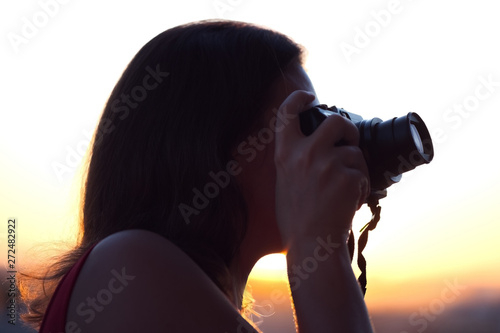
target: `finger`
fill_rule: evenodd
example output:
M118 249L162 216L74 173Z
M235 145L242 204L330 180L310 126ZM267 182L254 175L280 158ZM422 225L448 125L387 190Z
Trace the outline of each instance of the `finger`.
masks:
M362 152L360 148L356 146L349 146L345 146L337 147L332 150L330 159L330 163L338 163L354 172L359 175L359 181L357 187L359 191L358 197L359 201L357 209L359 209L366 199L370 193L370 182L369 171Z
M368 168L365 161L364 156L360 148L356 146L348 145L337 147L330 149L330 157L333 161L332 162L338 161L345 167L352 169L356 169L362 172L365 176L369 176Z
M356 126L351 121L344 117L336 114L333 114L325 119L310 137L312 139L320 146L329 148L338 144L358 146L359 144L359 132Z
M276 144L276 148L275 153L279 156L284 153L289 149L293 147L298 140L304 137L300 129L300 123L298 115L300 112L305 110L308 105L316 99L315 95L309 92L298 90L292 93L287 97L278 110L275 130Z

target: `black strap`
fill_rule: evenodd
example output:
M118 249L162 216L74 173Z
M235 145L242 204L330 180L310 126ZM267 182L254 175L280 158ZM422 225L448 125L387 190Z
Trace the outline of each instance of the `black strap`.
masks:
M367 278L366 271L366 261L362 253L367 243L368 239L368 232L375 229L380 219L381 208L379 205L379 199L375 196L371 196L368 200L367 204L370 208L372 213L372 217L370 221L360 230L361 234L358 241L358 253L357 264L361 271L361 274L358 279L362 293L365 295L366 291ZM351 259L351 263L354 255L354 236L351 229L351 233L348 241L348 245Z
M348 247L351 260L351 264L352 263L354 255L355 246L355 242L352 229L351 228L350 233L348 240Z

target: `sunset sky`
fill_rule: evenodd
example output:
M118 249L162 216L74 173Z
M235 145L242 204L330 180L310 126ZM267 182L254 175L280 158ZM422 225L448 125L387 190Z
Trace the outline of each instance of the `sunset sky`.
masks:
M0 6L1 38L0 86L2 93L0 120L0 213L1 220L0 244L5 252L7 219L14 216L18 221L19 262L27 264L29 250L39 243L71 239L75 233L79 166L106 100L124 68L141 46L163 30L185 22L219 17L264 25L288 35L308 49L306 68L321 102L340 107L368 118L378 117L385 120L415 111L424 119L434 140L435 158L431 163L404 175L402 181L388 189L388 196L381 201L382 217L377 229L371 232L365 254L368 264L368 283L367 304L372 312L407 309L409 314L436 301L454 281L464 287L454 301L500 299L500 174L499 169L500 81L499 6L493 1L352 1L342 0L326 5L324 1L205 0L189 1L71 1L67 2L31 1L3 2ZM251 276L257 286L267 279L279 284L285 273L284 256L275 255L260 262ZM355 229L359 230L370 218L369 208L363 207L355 218ZM265 287L253 291L266 299ZM49 8L40 3L58 3Z

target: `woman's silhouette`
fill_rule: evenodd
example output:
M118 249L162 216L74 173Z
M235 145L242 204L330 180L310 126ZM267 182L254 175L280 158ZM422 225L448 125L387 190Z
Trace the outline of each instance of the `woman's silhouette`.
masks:
M248 275L256 261L266 254L286 251L292 293L298 329L302 332L369 332L371 328L361 293L351 268L346 242L353 216L369 191L366 165L357 144L358 134L356 127L341 116L330 116L309 138L301 135L297 113L318 102L312 85L302 66L302 48L279 33L241 22L206 21L175 27L160 34L144 46L129 64L110 96L94 136L83 192L80 241L73 250L63 255L43 274L31 282L31 292L45 285L45 292L24 294L30 311L24 318L43 332L246 332L255 331L240 315L243 292ZM306 277L300 272L303 267L315 267Z

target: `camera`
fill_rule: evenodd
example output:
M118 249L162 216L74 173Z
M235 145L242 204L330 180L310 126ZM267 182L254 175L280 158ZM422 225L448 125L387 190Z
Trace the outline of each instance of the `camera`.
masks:
M433 144L428 130L424 122L418 114L411 112L405 116L397 117L386 121L376 118L365 120L360 116L334 106L330 107L321 104L299 113L301 130L305 136L312 134L321 123L329 116L336 114L343 116L353 122L359 130L360 137L359 146L362 151L369 170L370 182L372 193L380 197L384 197L386 188L400 181L402 174L411 170L420 165L430 163L434 155Z

